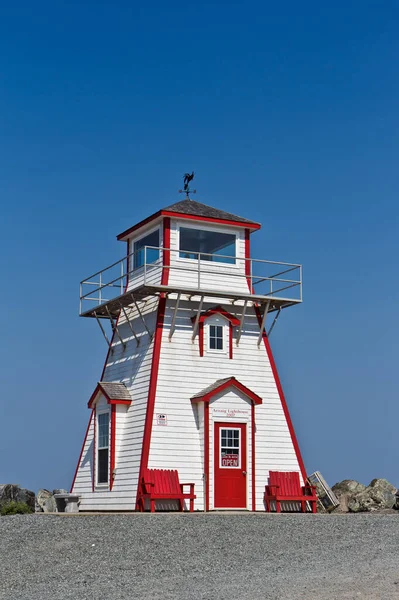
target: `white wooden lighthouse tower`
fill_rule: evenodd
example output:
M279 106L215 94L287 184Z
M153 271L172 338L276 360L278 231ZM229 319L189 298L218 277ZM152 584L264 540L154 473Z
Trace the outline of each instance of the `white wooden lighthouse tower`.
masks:
M263 492L270 470L299 472L302 483L307 477L269 343L268 336L281 310L302 301L301 265L252 259L250 249L251 234L261 228L259 224L187 198L159 211L120 234L117 239L128 244L126 257L83 281L81 285L81 316L97 319L109 347L102 375L88 403L91 412L71 491L81 496L81 510L136 510L138 483L145 468L178 469L180 481L195 482L195 510L231 509L264 510ZM103 323L108 319L113 333L108 337Z

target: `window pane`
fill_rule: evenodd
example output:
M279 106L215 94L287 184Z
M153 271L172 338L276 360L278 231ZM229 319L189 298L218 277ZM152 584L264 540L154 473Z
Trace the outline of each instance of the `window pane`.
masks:
M201 253L201 260L219 262L231 264L235 264L235 248L236 236L232 234L186 228L181 227L180 230L180 257L185 258L198 259L198 253ZM213 256L207 256L208 253Z
M108 483L108 449L99 449L98 454L98 483Z
M216 349L221 350L223 350L223 340L219 338L217 338L216 341Z
M154 246L158 248L160 244L159 239L159 229L153 232L134 243L134 268L138 268L144 265L145 259L145 246ZM146 252L146 259L147 265L157 261L159 258L159 250L157 249L148 248Z
M108 448L109 444L109 413L98 414L98 448Z

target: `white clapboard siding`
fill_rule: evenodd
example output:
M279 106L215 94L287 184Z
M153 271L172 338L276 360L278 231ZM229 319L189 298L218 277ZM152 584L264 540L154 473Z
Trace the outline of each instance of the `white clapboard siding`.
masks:
M256 435L256 510L263 510L263 493L270 469L300 471L298 463L272 371L263 343L258 347L259 326L253 309L248 310L239 347L233 339L233 360L226 355L206 354L199 357L198 338L191 343L192 327L190 317L194 316L193 303L181 302L174 334L170 342L168 336L175 301L168 300L163 333L154 416L154 422L157 414L167 414L168 426L153 425L150 453L150 466L160 468L178 468L180 479L195 482L197 494L196 509L203 510L202 475L204 471L203 458L203 429L190 401L191 397L219 379L233 376L263 399L263 403L255 407ZM241 309L228 304L223 307L239 318ZM250 495L252 487L249 480L248 507L251 500ZM212 464L213 456L211 447L209 456ZM251 455L249 450L247 454L248 462ZM209 303L204 306L204 310L210 307ZM249 425L247 435L250 440ZM210 499L212 507L213 499L212 494Z

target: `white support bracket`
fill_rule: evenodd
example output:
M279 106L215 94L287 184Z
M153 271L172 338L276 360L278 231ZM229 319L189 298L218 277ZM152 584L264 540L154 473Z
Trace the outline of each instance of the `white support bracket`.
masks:
M198 309L194 325L193 330L192 338L192 342L194 342L198 328L199 321L201 313L204 300L204 296L202 295L200 298L200 303L199 301Z
M169 334L168 338L170 342L172 338L175 328L176 319L180 301L181 296L181 292L179 292L177 296L173 315Z
M124 307L121 304L121 308L124 315L126 319L126 321L134 337L136 342L136 346L138 347L140 343L140 339L135 332L132 325L128 315Z
M247 298L244 302L244 304L240 321L239 329L237 335L236 344L238 347L242 333L243 326L247 308L248 302Z
M136 299L132 293L131 296L131 297L136 308L140 318L149 336L151 341L152 341L153 337L154 334L148 329L146 322L143 316L136 300Z
M263 333L266 322L266 320L271 301L270 299L269 299L266 304L264 311L260 328L260 332L259 334L257 344L259 348L260 345L263 337Z
M97 315L95 311L94 310L94 315L100 328L108 346L112 353L113 350L109 339L102 325L100 320Z
M126 349L126 344L121 336L119 332L118 327L109 311L108 306L105 306L106 311L108 315L108 317L110 321L113 332L116 334L122 345L124 350Z
M280 307L277 312L271 325L268 332L267 333L267 337L269 337L276 323L281 311L282 307Z

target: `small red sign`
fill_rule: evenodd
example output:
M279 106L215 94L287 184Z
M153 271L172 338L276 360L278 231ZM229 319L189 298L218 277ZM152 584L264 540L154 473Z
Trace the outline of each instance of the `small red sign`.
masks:
M224 467L239 467L239 459L238 455L234 454L226 454L222 456L222 462L221 466Z

